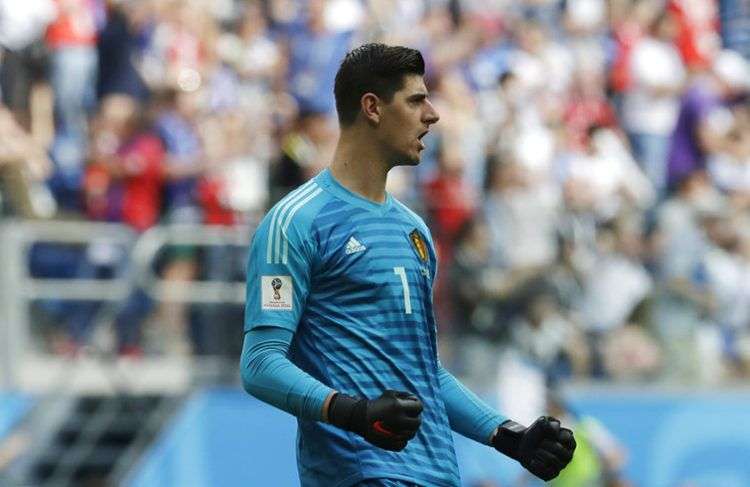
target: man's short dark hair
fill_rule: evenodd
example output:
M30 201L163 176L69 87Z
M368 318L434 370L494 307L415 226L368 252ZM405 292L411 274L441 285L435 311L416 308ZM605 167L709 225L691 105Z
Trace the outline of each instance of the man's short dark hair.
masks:
M404 76L409 74L424 75L425 68L423 57L418 50L400 46L389 46L377 43L369 43L361 46L347 53L339 68L335 80L334 92L339 121L342 126L351 125L355 120L360 110L360 99L366 93L373 93L387 103L391 101L394 93L403 87Z

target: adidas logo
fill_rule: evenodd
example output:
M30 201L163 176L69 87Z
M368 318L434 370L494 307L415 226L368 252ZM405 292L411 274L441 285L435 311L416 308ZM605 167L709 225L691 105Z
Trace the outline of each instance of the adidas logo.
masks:
M361 243L353 236L351 236L346 245L345 250L346 255L348 255L366 250L366 247Z

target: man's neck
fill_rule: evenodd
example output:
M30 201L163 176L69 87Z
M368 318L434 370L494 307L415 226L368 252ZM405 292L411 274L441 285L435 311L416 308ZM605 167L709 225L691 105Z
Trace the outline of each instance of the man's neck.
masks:
M382 156L374 152L372 141L366 142L360 142L355 138L342 135L337 145L333 160L330 166L331 175L343 186L349 190L367 199L377 203L384 203L386 198L385 188L389 167Z

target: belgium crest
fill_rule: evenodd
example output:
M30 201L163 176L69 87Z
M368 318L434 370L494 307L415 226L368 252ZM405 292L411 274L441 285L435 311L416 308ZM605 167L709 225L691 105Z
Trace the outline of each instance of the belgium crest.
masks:
M420 259L425 263L428 259L429 255L427 245L424 239L419 231L415 229L409 234L409 238L417 253Z

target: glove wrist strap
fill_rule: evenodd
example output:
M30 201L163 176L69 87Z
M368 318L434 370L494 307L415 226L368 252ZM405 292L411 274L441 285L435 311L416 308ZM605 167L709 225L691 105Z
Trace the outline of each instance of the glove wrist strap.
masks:
M367 398L356 397L341 393L336 393L332 398L329 404L328 413L328 419L329 423L342 429L363 435L366 428L366 420Z
M500 452L511 458L519 461L519 448L522 437L526 430L526 427L512 420L507 420L499 426L498 431L493 440L493 446Z

